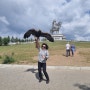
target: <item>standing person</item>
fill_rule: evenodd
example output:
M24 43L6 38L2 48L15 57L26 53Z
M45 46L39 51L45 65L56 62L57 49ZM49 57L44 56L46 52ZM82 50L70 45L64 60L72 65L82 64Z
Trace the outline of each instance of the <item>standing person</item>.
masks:
M48 46L46 43L43 43L41 46L41 48L39 42L38 43L38 39L36 39L36 47L39 51L38 60L38 67L39 77L39 81L40 83L43 79L42 74L41 70L42 71L43 68L43 72L46 78L46 82L48 85L49 81L49 77L48 74L46 70L46 62L49 57Z
M71 47L72 56L74 56L74 52L76 51L76 48L74 44L72 44Z
M66 45L66 57L70 56L70 46L69 41Z

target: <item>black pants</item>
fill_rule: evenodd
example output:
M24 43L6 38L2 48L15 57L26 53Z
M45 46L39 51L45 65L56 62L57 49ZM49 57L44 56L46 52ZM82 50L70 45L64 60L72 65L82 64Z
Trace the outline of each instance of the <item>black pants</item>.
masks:
M42 79L43 79L42 74L42 72L41 72L43 68L43 72L46 78L46 80L49 80L49 77L46 71L46 63L44 63L38 62L38 66L39 78Z

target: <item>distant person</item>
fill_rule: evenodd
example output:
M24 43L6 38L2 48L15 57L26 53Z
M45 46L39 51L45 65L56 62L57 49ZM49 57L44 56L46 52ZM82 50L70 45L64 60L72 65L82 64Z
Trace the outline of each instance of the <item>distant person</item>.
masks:
M36 40L36 47L39 51L38 60L38 69L39 77L39 81L40 83L43 79L42 72L43 69L43 72L46 78L46 82L48 85L49 81L49 77L48 74L46 70L46 62L49 57L48 46L46 43L43 43L41 46L41 48L38 40L37 38Z
M70 46L69 41L66 45L66 57L70 56Z
M71 45L71 51L73 57L74 55L75 50L76 52L76 48L74 44Z

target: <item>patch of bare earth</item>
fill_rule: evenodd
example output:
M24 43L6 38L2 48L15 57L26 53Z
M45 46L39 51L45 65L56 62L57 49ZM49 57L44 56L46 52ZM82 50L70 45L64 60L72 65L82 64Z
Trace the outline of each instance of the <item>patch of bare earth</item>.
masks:
M86 58L82 55L79 54L80 50L79 49L75 52L74 56L70 56L66 57L65 54L66 52L65 51L59 52L53 53L55 54L50 55L49 59L47 61L47 65L52 66L90 66L90 63L88 63L86 62ZM35 55L34 60L37 60L39 58L36 56Z

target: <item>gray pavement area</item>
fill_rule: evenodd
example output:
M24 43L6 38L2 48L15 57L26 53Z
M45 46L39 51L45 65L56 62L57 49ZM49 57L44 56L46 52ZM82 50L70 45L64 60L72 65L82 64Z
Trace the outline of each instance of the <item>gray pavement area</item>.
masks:
M31 65L32 66L28 65L4 65L0 64L0 90L90 90L90 72L89 67L78 67L62 66L49 66L47 67L47 71L49 75L50 79L50 83L48 84L46 84L45 78L43 74L44 79L40 84L38 81L38 73L37 66Z

